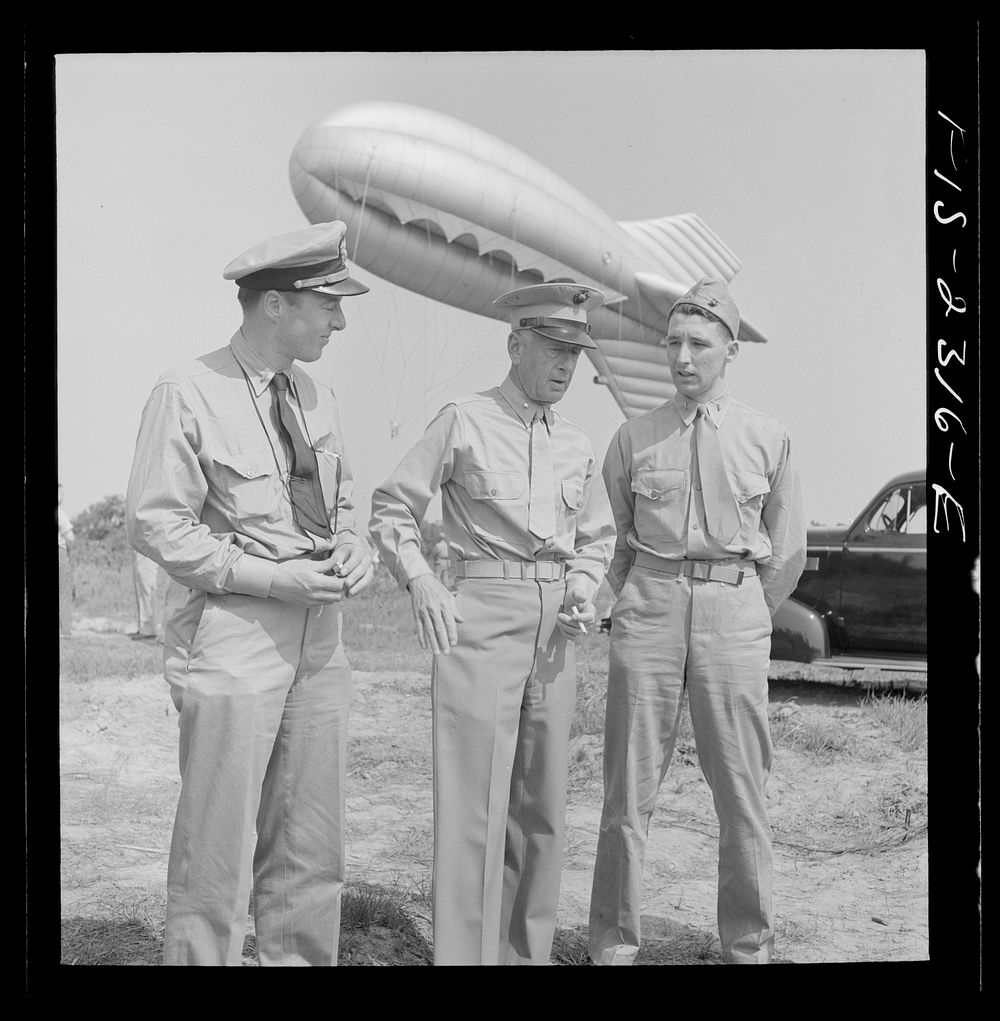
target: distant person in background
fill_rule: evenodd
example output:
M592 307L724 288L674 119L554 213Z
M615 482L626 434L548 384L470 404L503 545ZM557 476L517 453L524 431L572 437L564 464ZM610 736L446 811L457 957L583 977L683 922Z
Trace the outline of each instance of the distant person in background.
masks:
M435 566L435 575L441 583L450 589L454 588L455 581L452 566L452 553L461 554L461 547L456 544L448 542L443 528L439 533L439 537L433 548L433 555Z
M522 287L499 297L494 304L510 318L508 375L498 386L445 405L372 500L371 534L399 585L409 591L421 646L434 652L432 679L434 822L433 919L435 965L548 965L554 936L563 854L570 728L575 706L576 677L575 642L595 620L593 600L611 555L614 528L600 471L585 430L561 417L552 406L565 395L582 350L593 347L587 313L604 302L598 290L566 282ZM436 576L424 556L420 525L436 492L440 490L446 534L460 546L455 595Z
M75 538L71 521L62 507L62 485L58 484L57 496L58 552L59 560L59 573L58 577L59 595L59 627L61 636L69 638L74 637L72 629L72 608L75 597L75 586L72 559L72 554Z
M318 361L333 333L346 327L342 298L368 291L347 270L345 224L334 220L269 239L231 261L222 275L237 284L243 322L227 345L162 375L144 407L128 489L127 521L130 544L191 590L186 605L169 619L164 646L165 675L179 716L181 785L168 864L164 965L240 966L251 888L259 963L265 966L329 966L337 964L344 869L346 753L353 676L341 641L340 602L362 591L372 579L370 544L355 528L352 483L334 394L295 363Z
M712 793L719 823L717 916L722 953L728 964L767 964L771 959L774 935L771 837L763 793L773 757L768 718L768 678L772 614L795 587L805 562L806 526L788 431L779 423L735 400L727 390L726 369L738 354L739 313L723 281L704 277L672 306L664 344L676 395L671 401L622 425L608 447L603 472L617 528L617 542L607 579L617 599L612 610L604 751L604 796L589 918L589 956L598 965L631 965L639 949L643 867L650 819L673 753L685 694L688 699L699 761Z
M163 642L163 617L166 593L170 580L169 575L158 563L133 550L133 583L137 609L137 631L131 635L132 640L158 642Z

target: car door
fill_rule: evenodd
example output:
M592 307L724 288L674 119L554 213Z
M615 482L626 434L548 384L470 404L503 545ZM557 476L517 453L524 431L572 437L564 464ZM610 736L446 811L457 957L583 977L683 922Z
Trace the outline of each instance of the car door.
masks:
M867 650L893 652L926 653L927 606L926 551L926 484L923 480L894 485L879 495L848 533L843 547L841 589L838 626L845 648L851 651Z

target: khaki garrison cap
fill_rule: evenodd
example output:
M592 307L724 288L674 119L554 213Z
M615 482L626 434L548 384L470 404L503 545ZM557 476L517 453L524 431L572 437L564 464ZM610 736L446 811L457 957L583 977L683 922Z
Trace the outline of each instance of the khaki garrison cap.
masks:
M605 295L595 288L574 283L562 282L526 286L509 291L494 300L494 306L509 314L512 330L529 329L546 338L588 348L597 348L595 342L589 338L590 329L588 312L604 304Z
M310 290L337 296L359 295L369 291L368 287L351 277L346 258L346 223L335 220L277 236L260 243L230 262L223 272L224 279L234 280L239 286L261 291L266 290L293 291Z
M738 339L740 320L739 312L730 294L725 282L718 278L703 277L675 302L667 319L680 304L690 304L703 309L721 321L730 332L732 339Z

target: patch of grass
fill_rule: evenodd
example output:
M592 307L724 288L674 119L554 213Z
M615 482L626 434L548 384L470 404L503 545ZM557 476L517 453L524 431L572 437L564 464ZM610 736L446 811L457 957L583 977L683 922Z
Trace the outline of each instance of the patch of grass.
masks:
M342 966L370 966L429 965L432 961L432 948L415 921L414 914L428 915L430 910L426 904L399 888L390 889L376 884L358 884L345 888L342 900L340 945L337 962Z
M789 715L774 714L770 719L771 740L775 746L809 755L822 760L831 760L850 755L855 749L855 740L850 730L837 720L825 716L820 717L797 713Z
M163 647L154 643L123 641L83 635L72 640L63 640L60 644L60 676L62 680L75 683L82 683L111 676L124 678L128 680L151 674L160 675L163 669Z
M375 925L393 928L402 928L410 924L409 916L403 908L399 892L373 884L361 884L343 890L341 924L343 930L368 929Z
M77 539L72 554L72 565L75 594L73 613L85 617L108 617L135 620L136 608L132 572L131 551L119 543Z
M110 965L157 965L161 964L163 939L162 902L157 898L141 895L134 895L111 906L111 918L97 918L76 916L62 920L60 964L77 966Z
M871 693L865 698L863 706L892 737L904 751L915 751L926 745L927 721L927 699L925 694L915 698L902 694L885 694Z

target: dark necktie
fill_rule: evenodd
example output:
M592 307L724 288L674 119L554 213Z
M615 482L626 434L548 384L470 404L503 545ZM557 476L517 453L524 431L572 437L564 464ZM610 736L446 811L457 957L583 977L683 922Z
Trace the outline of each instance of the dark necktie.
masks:
M332 534L320 480L316 454L301 432L296 416L289 400L289 382L285 373L275 373L270 385L278 415L278 422L289 456L289 493L296 522L306 530L322 538L330 538Z
M529 494L529 531L539 538L547 539L554 535L556 529L555 510L554 473L549 432L541 410L538 409L531 427L531 452Z
M723 544L729 543L736 535L740 526L739 514L725 467L716 425L709 418L706 405L699 403L695 423L695 437L699 474L708 532L714 539Z

